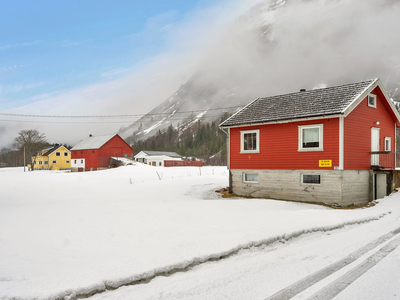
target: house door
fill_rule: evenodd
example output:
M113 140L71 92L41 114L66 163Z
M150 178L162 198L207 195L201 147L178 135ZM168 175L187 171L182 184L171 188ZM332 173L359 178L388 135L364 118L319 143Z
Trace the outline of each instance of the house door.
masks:
M386 193L387 191L387 175L385 174L375 174L374 177L374 200L382 198L388 195Z
M379 151L380 147L379 142L379 128L371 128L371 152L374 152ZM375 154L371 155L371 165L374 166L379 166L379 154Z

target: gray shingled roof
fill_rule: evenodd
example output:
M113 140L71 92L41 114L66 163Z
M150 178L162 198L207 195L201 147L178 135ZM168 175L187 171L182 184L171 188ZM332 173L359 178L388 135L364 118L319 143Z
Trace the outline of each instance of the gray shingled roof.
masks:
M148 155L149 156L167 156L176 158L180 158L182 157L178 154L174 152L170 152L154 151L141 151L144 153Z
M377 79L370 80L357 83L343 85L294 93L256 99L237 113L222 123L220 126L225 127L263 123L313 117L342 114L348 106L356 100L368 87L374 83Z

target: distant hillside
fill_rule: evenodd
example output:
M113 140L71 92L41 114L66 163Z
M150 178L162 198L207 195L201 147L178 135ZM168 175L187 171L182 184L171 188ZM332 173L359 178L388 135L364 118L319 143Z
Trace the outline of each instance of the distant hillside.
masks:
M173 129L189 127L199 121L207 123L217 120L225 112L232 113L257 98L298 91L303 88L307 89L351 83L379 77L393 99L400 102L400 50L400 40L397 35L400 24L398 1L346 0L329 1L321 0L302 1L298 0L269 0L262 1L241 16L216 46L199 65L196 73L171 96L140 119L129 126L120 129L120 135L131 142L145 139L165 130L172 124Z
M220 117L219 122L215 122L207 123L199 121L195 122L191 127L180 127L175 130L171 124L166 130L160 130L154 135L144 140L137 140L132 146L136 154L143 150L162 151L169 151L176 152L189 159L193 158L193 157L201 159L208 165L226 165L226 134L219 129L218 125L229 116L227 113Z

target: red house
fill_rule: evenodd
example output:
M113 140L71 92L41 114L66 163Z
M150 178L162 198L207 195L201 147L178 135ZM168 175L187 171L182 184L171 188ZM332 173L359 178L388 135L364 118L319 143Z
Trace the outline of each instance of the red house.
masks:
M91 135L83 140L71 149L71 170L84 170L88 171L109 168L111 165L111 157L119 157L132 158L133 150L117 133L113 135L95 136Z
M393 175L395 167L396 128L400 126L400 116L379 79L326 88L256 99L224 122L220 126L228 132L228 166L230 170L230 191L237 195L333 204L341 206L363 204L386 195L393 189Z

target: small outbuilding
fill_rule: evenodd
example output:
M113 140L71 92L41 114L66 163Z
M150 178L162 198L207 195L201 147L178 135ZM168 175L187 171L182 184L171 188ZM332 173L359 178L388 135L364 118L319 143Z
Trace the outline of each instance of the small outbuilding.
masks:
M165 161L183 161L182 156L174 152L151 151L150 151L140 151L139 153L134 156L135 161L154 166L165 166Z
M91 135L83 140L71 149L71 169L74 171L87 171L111 168L111 158L115 157L132 158L133 150L128 143L117 134L112 135L94 136Z

